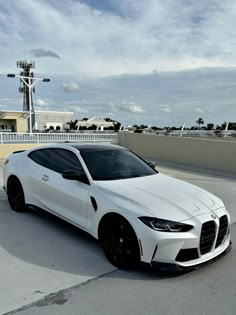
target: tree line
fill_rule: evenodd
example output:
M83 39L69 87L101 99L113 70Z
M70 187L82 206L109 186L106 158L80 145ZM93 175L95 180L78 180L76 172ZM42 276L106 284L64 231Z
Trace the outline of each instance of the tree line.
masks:
M189 128L190 127L186 127L183 129L188 130L225 130L226 126L227 126L227 122L225 122L220 125L212 123L208 123L205 125L203 118L202 119L201 117L196 120L196 125ZM182 126L178 127L174 126L166 126L162 128L155 126L151 126L150 129L157 130L181 130L182 128ZM228 126L228 130L236 130L236 122L229 122ZM148 127L148 126L143 124L139 125L135 124L134 126L133 124L133 128L138 129L147 129Z
M219 125L212 123L208 123L205 125L203 118L199 117L196 121L196 125L189 128L189 127L183 128L186 130L220 130L225 130L227 123L228 122L225 122L220 125ZM78 119L77 119L67 122L67 126L68 125L70 130L93 130L97 130L98 126L94 124L89 126L80 126L79 129L78 128ZM121 123L108 117L105 117L104 120L108 122L112 122L114 126L104 127L103 130L110 130L119 131L121 126ZM162 128L157 126L151 126L150 129L155 130L181 130L182 126L178 127L174 126L166 126ZM131 127L134 129L149 129L148 125L143 124L137 125L139 124L135 124ZM228 125L228 130L236 130L236 122L230 122ZM88 121L88 118L84 117L81 121Z

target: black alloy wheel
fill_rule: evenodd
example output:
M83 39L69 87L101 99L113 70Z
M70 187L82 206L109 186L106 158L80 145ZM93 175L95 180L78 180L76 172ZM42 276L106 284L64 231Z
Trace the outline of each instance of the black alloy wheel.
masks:
M140 258L139 247L136 235L133 229L129 223L123 217L119 216L114 216L114 217L107 219L103 224L101 229L100 238L101 243L105 254L109 261L115 266L122 269L127 269L132 267L139 262Z
M28 210L27 205L26 207L24 193L22 186L20 182L17 178L10 178L7 185L7 189L8 201L12 209L13 210L17 212L22 212Z

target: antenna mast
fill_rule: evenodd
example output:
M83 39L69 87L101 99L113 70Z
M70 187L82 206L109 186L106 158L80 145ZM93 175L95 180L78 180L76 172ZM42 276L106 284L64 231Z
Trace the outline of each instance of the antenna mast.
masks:
M36 67L35 66L35 62L33 61L28 62L25 60L21 61L17 61L17 67L22 69L22 70L19 75L11 74L7 74L7 77L14 78L16 78L14 77L20 78L20 83L19 92L24 94L23 95L23 111L29 113L28 118L28 128L30 135L34 129L35 125L35 115L33 105L32 91L33 92L35 93L35 84L39 81L46 82L50 82L50 78L40 78L34 77L34 74L31 69Z
M20 83L19 92L22 93L23 93L23 111L29 111L30 104L30 100L29 100L31 97L31 102L32 112L34 112L33 105L33 101L32 92L36 93L35 92L35 87L34 87L31 89L26 85L24 81L20 78ZM33 68L35 68L35 62L33 61L28 62L25 60L20 60L22 61L17 61L17 67L22 69L20 73L20 76L27 77L25 80L30 86L32 83L32 81L29 77L34 77L34 73L32 71Z

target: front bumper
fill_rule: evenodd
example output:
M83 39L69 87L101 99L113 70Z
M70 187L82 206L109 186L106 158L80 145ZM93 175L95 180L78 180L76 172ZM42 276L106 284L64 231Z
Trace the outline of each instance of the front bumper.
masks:
M176 233L158 232L153 230L148 227L144 230L142 225L142 232L137 234L141 247L141 261L151 264L153 266L158 266L162 269L189 270L196 269L202 266L213 262L228 253L231 248L230 235L230 218L228 213L223 207L214 212L214 216L213 217L212 212L195 217L184 222L190 224L195 227L188 232ZM213 233L210 231L213 227ZM211 239L207 240L210 235ZM136 227L136 233L138 230L136 225Z
M231 240L227 248L217 256L214 257L209 260L205 261L201 263L190 266L185 266L177 264L167 263L160 262L154 261L151 264L152 267L159 270L164 271L178 272L179 271L190 271L195 270L208 265L220 259L226 255L232 248L232 243Z

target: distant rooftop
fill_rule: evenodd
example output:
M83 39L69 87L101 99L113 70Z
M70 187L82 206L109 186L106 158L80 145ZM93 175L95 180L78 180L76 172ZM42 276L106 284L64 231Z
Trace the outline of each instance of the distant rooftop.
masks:
M74 114L74 112L66 111L53 111L43 110L45 111L41 110L35 110L36 113L61 113ZM13 110L15 111L11 110L0 110L0 112L13 113L24 113L28 111L19 111Z

